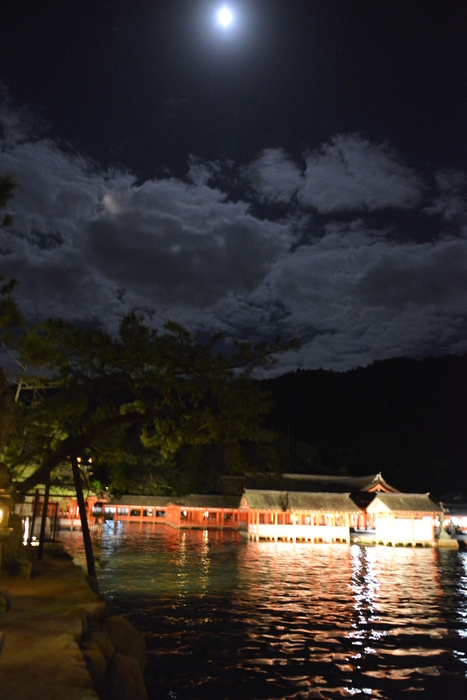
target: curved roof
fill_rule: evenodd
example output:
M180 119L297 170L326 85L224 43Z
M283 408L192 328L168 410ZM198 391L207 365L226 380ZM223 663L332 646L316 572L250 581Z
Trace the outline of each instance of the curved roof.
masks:
M308 491L322 490L324 491L345 493L346 492L371 492L380 489L384 491L395 492L399 491L388 484L380 472L376 474L361 476L306 475L298 474L283 474L290 491L305 484Z
M325 474L302 474L288 473L284 474L264 473L254 473L230 476L221 476L219 481L220 489L223 493L241 493L243 489L252 490L264 490L314 492L340 493L365 494L377 491L398 492L398 490L387 483L380 472L376 474L355 477L351 476L336 476Z

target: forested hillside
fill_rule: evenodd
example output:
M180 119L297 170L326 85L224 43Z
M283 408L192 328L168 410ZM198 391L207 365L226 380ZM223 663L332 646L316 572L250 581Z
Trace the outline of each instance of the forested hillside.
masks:
M467 489L467 356L448 356L418 360L403 358L375 362L370 366L342 373L320 370L298 370L261 383L261 387L271 392L275 407L270 415L270 427L281 434L281 470L308 472L329 471L354 475L381 472L388 482L405 491L430 491L437 496L453 488Z

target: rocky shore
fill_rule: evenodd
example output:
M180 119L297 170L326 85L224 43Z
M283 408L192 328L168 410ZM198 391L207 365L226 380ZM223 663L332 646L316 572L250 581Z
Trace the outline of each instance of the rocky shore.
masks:
M43 560L29 562L23 559L22 567L13 574L1 571L0 579L0 699L5 700L33 699L41 700L148 700L143 674L146 660L145 640L124 617L112 615L108 605L98 594L96 581L86 576L65 551L57 547L50 547L45 551Z

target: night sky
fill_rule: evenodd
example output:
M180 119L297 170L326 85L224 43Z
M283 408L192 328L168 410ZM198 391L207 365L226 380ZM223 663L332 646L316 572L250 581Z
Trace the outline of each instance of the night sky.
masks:
M467 351L467 134L467 17L465 1L256 0L226 3L234 18L226 29L216 22L221 3L192 0L80 0L76 2L16 0L2 6L0 53L0 174L11 172L20 186L10 207L14 226L0 233L0 272L19 279L18 299L31 320L51 315L116 331L120 317L134 308L160 326L168 317L203 333L222 329L228 338L255 339L300 336L304 345L281 359L278 371L319 367L343 370L394 356L418 357Z

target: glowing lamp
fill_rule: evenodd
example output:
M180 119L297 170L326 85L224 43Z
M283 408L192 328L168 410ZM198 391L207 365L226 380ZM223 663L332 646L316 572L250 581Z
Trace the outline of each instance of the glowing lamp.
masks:
M0 541L6 537L10 532L9 527L8 529L9 516L11 508L10 503L10 494L6 495L0 494Z

